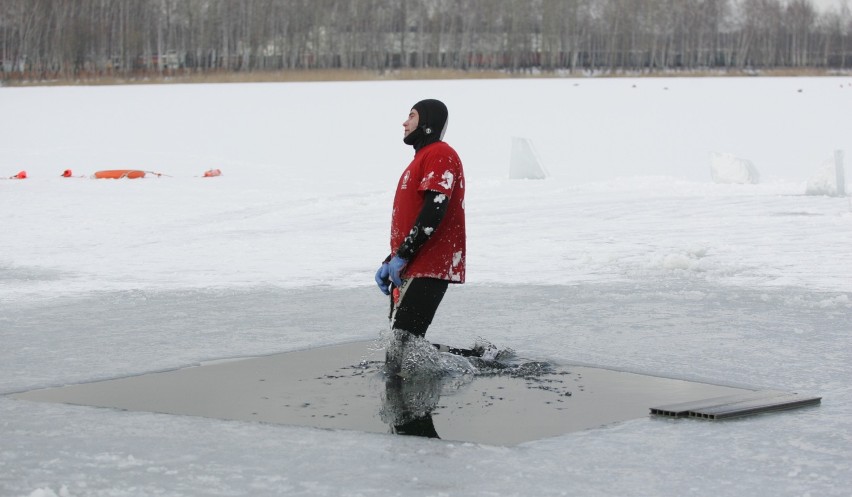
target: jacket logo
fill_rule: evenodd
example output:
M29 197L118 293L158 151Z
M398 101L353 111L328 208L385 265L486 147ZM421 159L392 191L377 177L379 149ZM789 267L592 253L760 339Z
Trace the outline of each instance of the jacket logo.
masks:
M410 178L410 171L406 171L403 176L401 182L400 189L404 190L407 189L409 180Z

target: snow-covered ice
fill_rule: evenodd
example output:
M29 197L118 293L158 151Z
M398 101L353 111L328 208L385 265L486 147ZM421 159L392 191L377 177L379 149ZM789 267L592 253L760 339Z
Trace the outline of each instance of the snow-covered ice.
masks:
M468 284L451 288L428 335L436 341L464 345L481 336L528 356L681 378L797 391L824 396L820 407L717 423L647 418L508 448L352 432L344 432L25 402L0 396L0 496L271 495L849 495L852 480L852 206L849 198L803 195L815 165L836 150L852 151L852 79L838 78L600 79L261 84L0 89L0 178L27 170L27 180L0 180L0 344L0 394L163 370L208 360L264 354L378 337L386 325L386 300L372 284L375 267L386 256L392 190L412 151L400 142L407 109L420 98L441 98L452 115L446 139L461 153L467 176ZM512 135L531 138L551 176L542 182L506 179ZM713 184L706 157L718 150L749 158L761 174L761 184ZM137 168L170 175L139 180L96 180L59 177L68 167L81 176L102 169ZM222 169L222 177L200 178L210 168Z

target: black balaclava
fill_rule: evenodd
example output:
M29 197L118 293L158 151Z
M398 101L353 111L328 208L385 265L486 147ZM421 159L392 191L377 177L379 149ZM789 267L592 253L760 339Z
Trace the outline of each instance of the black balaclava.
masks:
M413 146L416 151L432 143L442 140L446 127L448 119L448 110L444 103L438 100L432 99L425 99L415 104L412 108L418 112L419 118L418 127L404 138L404 143Z

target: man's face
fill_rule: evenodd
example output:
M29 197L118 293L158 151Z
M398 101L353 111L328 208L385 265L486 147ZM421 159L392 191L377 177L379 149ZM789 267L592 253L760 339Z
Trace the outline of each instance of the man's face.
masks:
M403 123L404 131L404 137L406 137L415 130L417 129L419 122L419 116L418 112L414 109L412 109L409 114L407 120Z

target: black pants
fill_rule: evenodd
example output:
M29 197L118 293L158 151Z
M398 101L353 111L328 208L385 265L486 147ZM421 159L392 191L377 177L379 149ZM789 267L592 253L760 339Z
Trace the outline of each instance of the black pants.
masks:
M431 278L412 278L403 281L403 285L398 289L394 288L391 294L390 312L389 317L392 329L404 330L416 336L424 337L448 287L449 281Z

